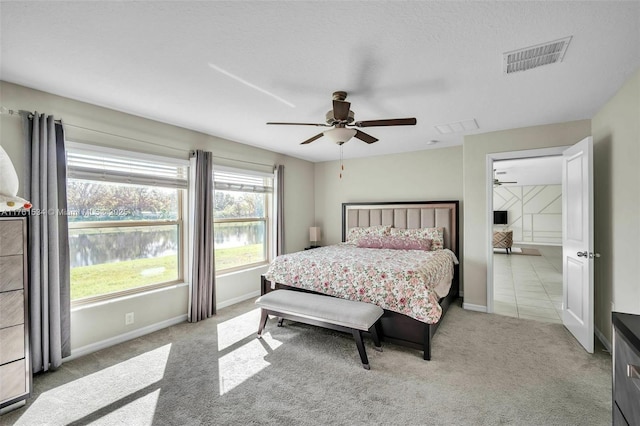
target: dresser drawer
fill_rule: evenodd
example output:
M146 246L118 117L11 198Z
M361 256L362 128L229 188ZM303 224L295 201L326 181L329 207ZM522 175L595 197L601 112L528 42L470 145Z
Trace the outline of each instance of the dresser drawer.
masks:
M24 292L21 290L18 290L0 293L0 329L24 323Z
M23 359L11 363L0 366L0 383L3 383L0 387L0 402L23 395L27 392L27 379L25 367L25 360Z
M616 333L614 350L615 356L614 400L617 405L629 424L640 424L640 356L634 352L625 339L618 333ZM629 377L630 370L634 365L637 370L637 374L635 378Z
M24 244L24 240L23 238L24 232L23 228L24 220L18 219L11 219L9 220L0 220L0 256L6 256L10 255L23 254Z
M6 363L25 358L25 344L24 325L23 324L1 329L0 330L0 364L6 364Z
M13 255L9 256L4 256L0 257L0 292L23 289L24 281L24 260L23 255Z

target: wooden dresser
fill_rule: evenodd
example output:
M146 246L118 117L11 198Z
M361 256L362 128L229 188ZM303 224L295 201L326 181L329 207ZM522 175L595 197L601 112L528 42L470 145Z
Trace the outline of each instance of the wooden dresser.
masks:
M613 399L612 408L614 425L640 425L640 316L636 315L612 312L612 321L614 329L613 342Z
M2 213L0 217L0 414L23 405L31 390L31 376L28 323L27 246L27 218L21 215Z

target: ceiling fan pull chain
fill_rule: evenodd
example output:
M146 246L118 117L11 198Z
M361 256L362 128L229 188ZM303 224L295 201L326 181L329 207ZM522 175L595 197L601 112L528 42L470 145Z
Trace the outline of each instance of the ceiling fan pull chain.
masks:
M342 178L342 171L344 170L343 161L343 148L341 144L340 146L340 171L339 176L341 180Z

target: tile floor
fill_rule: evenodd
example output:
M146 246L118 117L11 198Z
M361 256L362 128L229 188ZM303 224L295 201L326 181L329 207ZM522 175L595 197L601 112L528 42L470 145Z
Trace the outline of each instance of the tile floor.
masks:
M562 247L552 246L514 245L514 247L523 247L536 248L543 256L510 255L494 253L494 313L507 316L551 322L561 323L562 287Z

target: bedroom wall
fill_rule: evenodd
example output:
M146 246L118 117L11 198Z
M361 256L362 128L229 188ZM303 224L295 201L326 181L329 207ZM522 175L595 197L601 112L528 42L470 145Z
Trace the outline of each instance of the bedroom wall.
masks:
M308 244L308 228L313 224L314 210L313 183L315 166L309 162L170 125L5 82L0 82L1 106L16 110L22 109L55 115L66 123L67 140L186 159L191 148L213 151L215 163L238 167L257 168L252 163L265 164L268 169L274 164L285 164L285 250L290 251L300 250ZM117 339L123 335L131 337L186 318L188 289L185 284L74 309L72 315L72 351ZM259 276L266 268L257 268L252 270L217 277L218 306L225 306L259 293ZM0 118L0 142L13 161L21 181L26 167L20 118L3 114ZM124 326L125 312L135 312L135 325Z
M594 143L594 178L595 250L602 255L596 262L595 275L595 326L610 343L611 339L611 314L613 301L615 311L640 314L640 253L638 246L640 239L640 126L640 69L622 87L597 113L592 120L592 131Z
M464 140L463 151L464 162L463 166L464 174L463 184L465 205L464 214L464 272L463 276L465 284L464 303L479 309L486 307L487 297L487 256L488 238L487 231L488 215L486 182L493 176L486 176L486 168L487 154L493 153L515 151L572 145L591 134L591 120L580 120L570 122L530 127L466 136Z
M340 165L339 161L315 163L315 214L316 224L322 228L323 245L341 242L342 202L450 200L462 200L462 146L448 148L432 149L415 152L345 160L343 178L339 178Z

